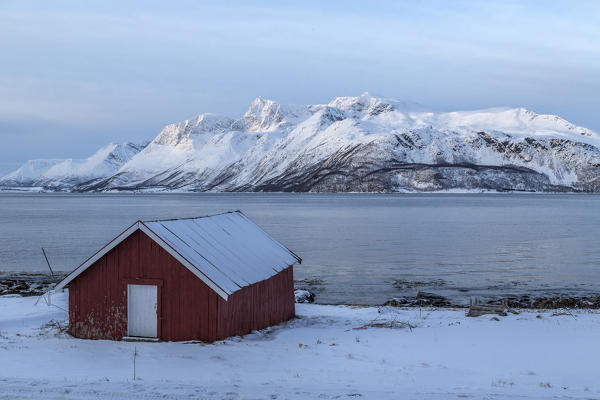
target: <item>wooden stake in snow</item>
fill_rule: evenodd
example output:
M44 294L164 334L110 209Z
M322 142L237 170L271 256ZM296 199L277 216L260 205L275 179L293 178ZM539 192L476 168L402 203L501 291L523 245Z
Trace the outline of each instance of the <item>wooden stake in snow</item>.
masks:
M42 246L42 251L46 261L51 273L51 276L54 276L54 274L49 262L49 261L44 248Z
M136 380L136 364L137 350L136 346L134 346L133 364L133 380Z

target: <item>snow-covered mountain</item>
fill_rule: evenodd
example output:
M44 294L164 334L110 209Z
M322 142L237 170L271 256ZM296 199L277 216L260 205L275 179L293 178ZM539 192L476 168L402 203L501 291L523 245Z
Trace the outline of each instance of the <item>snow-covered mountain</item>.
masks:
M88 158L79 160L69 159L41 159L29 160L18 169L0 179L0 187L20 188L29 187L43 188L49 190L69 190L76 185L84 183L89 183L99 179L110 177L115 173L136 154L140 152L145 146L131 143L111 144L103 147L94 154Z
M479 190L576 191L600 192L600 136L589 129L576 126L557 116L537 114L524 108L449 112L434 112L417 104L370 96L366 93L358 97L340 97L321 105L290 106L259 98L254 101L241 119L208 114L165 127L152 142L113 173L100 178L74 184L70 189L76 191L145 190L214 191L406 191ZM52 187L51 180L45 186Z

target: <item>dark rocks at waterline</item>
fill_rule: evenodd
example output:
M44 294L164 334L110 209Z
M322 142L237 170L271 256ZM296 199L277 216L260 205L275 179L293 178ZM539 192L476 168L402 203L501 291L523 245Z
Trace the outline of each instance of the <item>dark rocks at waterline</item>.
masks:
M442 296L431 293L423 292L419 292L415 297L407 297L405 296L391 299L387 301L383 304L384 306L407 307L418 307L422 306L441 307L456 307L449 300Z
M313 303L315 300L317 294L322 293L324 289L323 284L323 280L318 278L305 278L307 279L295 280L294 283L294 287L295 303Z
M57 275L53 276L38 274L19 274L4 277L0 277L0 295L4 295L15 294L23 296L39 296L46 292L64 277L64 275Z
M483 306L487 306L496 308L501 307L508 309L533 309L537 310L552 309L600 309L600 295L577 297L563 297L559 296L549 297L533 297L526 295L521 296L510 296L483 301L478 301L476 305ZM424 306L437 307L468 308L467 304L454 304L448 299L442 296L431 293L420 292L414 297L408 297L406 296L393 298L385 302L382 306L407 307L422 307Z
M313 303L315 299L315 295L309 291L307 290L300 289L296 289L294 292L295 302L298 303Z
M294 280L294 285L295 289L306 290L315 293L322 291L324 288L324 281L319 278L308 278L304 279Z
M486 304L493 305L500 305L504 304L510 308L537 309L558 309L562 308L583 309L600 309L600 295L579 297L563 297L559 296L549 297L538 297L534 298L524 295L526 296L512 297L508 297L500 299L489 300Z

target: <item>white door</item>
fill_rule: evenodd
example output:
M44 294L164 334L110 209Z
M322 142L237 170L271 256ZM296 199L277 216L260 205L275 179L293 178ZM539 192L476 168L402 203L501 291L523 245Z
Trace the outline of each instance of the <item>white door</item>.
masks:
M132 284L128 286L127 296L128 294L128 323L127 336L157 338L157 285L138 285Z

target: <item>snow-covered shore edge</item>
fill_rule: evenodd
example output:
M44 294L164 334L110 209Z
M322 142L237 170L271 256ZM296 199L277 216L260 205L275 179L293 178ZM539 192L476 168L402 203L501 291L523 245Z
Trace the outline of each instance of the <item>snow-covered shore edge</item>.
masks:
M508 309L552 310L563 309L600 309L600 295L596 293L577 296L552 294L535 296L526 294L516 295L493 296L485 299L477 298L483 306ZM53 288L55 284L64 278L65 273L56 273L51 276L47 274L37 273L9 272L0 274L0 295L13 294L25 296L40 296ZM413 296L398 296L389 299L381 305L408 308L413 307L420 308L424 307L445 309L443 308L463 309L468 308L468 303L456 301L433 293L419 291ZM296 293L296 302L305 303L313 303L318 296L311 292L313 288L307 280L295 281ZM379 306L378 303L365 306ZM360 306L353 304L346 304L350 306Z
M59 398L64 399L99 398L176 398L239 399L252 398L297 399L358 398L389 399L403 398L444 399L457 397L506 399L519 397L538 398L594 398L600 396L600 384L597 379L596 361L600 353L597 343L600 312L588 310L571 310L567 312L526 310L503 317L487 315L476 318L466 318L464 309L330 306L311 304L297 304L297 318L286 323L241 337L236 337L209 345L198 343L134 343L75 339L63 332L67 322L67 293L57 293L52 296L52 306L48 306L44 299L14 295L0 296L0 398ZM134 347L139 352L135 382L132 376Z

